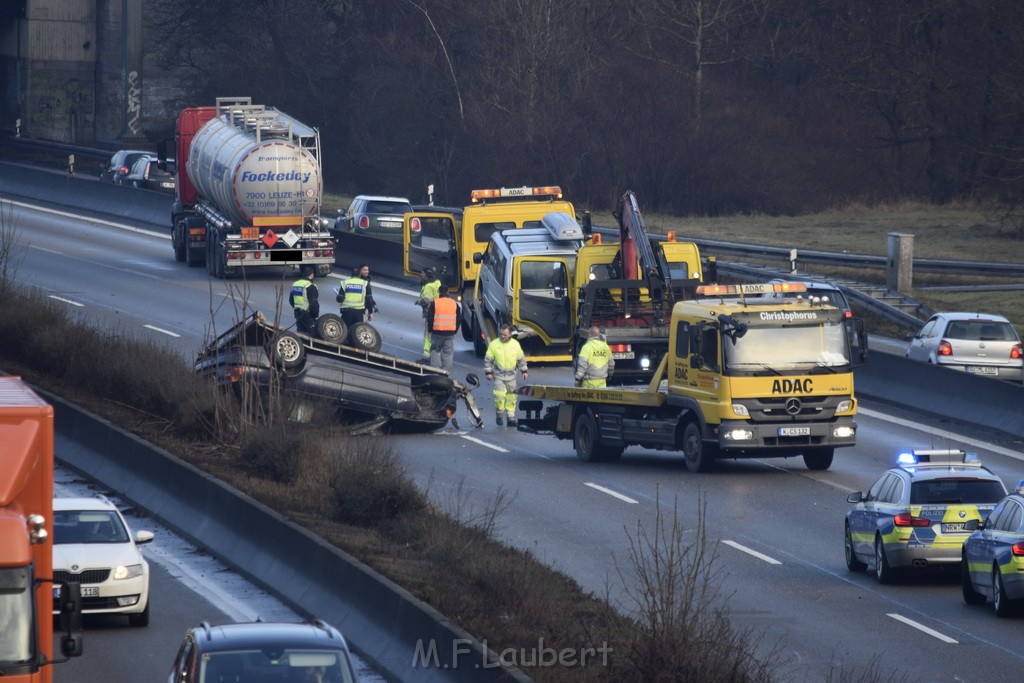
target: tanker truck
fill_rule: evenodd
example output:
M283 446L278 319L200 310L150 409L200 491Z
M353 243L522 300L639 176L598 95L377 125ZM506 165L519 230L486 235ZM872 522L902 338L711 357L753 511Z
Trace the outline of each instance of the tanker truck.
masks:
M79 583L53 582L54 409L18 377L0 377L0 681L14 683L49 683L53 677L51 665L82 654L80 588ZM61 659L54 659L54 609L65 632L60 642Z
M176 194L171 217L171 239L176 261L193 266L205 265L210 276L224 279L245 268L314 265L319 276L328 275L334 262L334 241L327 229L327 220L320 217L322 186L318 131L271 107L254 104L247 98L216 98L216 105L182 109L176 124L173 161L164 143L158 152L161 165L175 173Z

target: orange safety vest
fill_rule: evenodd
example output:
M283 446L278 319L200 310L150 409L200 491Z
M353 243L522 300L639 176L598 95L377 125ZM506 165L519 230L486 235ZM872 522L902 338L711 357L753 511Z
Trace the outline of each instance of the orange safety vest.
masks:
M438 297L433 301L434 309L434 314L431 329L435 332L455 332L457 328L457 305L456 301L448 297Z

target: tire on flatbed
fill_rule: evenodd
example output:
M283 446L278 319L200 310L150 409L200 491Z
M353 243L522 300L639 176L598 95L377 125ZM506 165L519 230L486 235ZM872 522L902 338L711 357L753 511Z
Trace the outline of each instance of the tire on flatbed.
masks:
M349 337L352 345L364 351L375 352L379 351L382 345L382 339L380 333L370 324L366 322L358 322L353 325L349 331Z
M316 327L319 337L323 340L338 344L344 344L348 337L349 331L345 323L339 315L327 313L320 316L317 320Z
M286 369L297 369L305 363L305 349L302 341L295 333L284 331L277 334L271 342L270 355L273 362L279 367Z

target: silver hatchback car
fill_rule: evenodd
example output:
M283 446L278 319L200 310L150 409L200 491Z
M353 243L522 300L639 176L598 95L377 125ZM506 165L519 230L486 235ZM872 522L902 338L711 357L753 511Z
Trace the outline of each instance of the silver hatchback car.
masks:
M950 312L934 314L910 341L906 354L909 359L943 366L973 374L1017 382L1024 382L1024 356L1020 338L1014 328L1005 317L999 315L964 312Z

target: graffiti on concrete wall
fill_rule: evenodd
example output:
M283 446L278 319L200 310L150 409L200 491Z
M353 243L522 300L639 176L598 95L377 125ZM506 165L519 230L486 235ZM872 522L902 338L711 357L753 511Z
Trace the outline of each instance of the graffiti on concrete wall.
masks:
M128 73L127 103L127 130L126 132L128 137L142 137L141 120L141 86L138 71L133 70Z
M86 79L78 78L79 73L45 73L40 70L35 73L29 106L29 117L32 134L41 137L48 137L59 140L69 139L74 140L81 131L80 126L91 125L93 110L93 90ZM75 130L69 130L69 125L74 125Z

